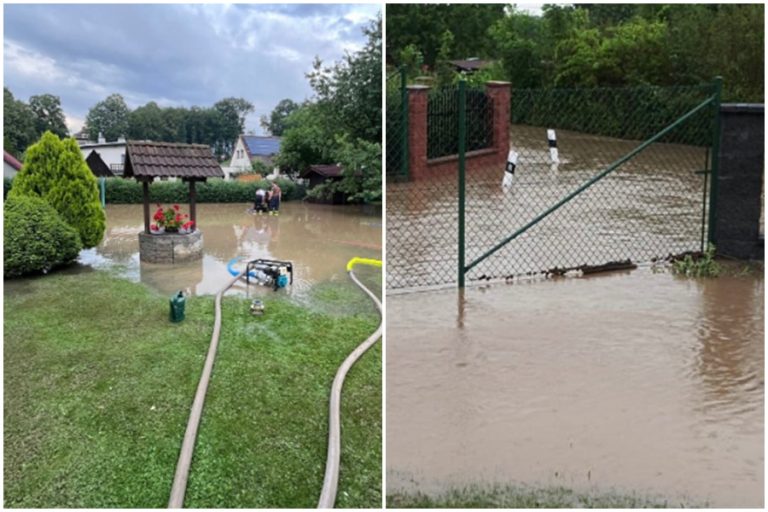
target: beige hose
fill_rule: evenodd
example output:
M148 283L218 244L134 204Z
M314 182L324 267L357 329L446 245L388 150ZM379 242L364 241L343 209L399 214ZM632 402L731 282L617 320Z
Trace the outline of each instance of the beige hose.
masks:
M340 412L341 392L344 380L348 371L354 364L381 336L383 326L382 307L379 299L357 279L350 267L348 267L348 272L352 280L371 298L378 310L380 318L379 326L374 333L350 353L339 368L332 384L330 403L328 446L325 475L318 508L333 508L337 492L340 461Z
M198 429L201 417L207 390L217 350L221 326L221 303L222 295L238 281L245 273L245 269L217 293L215 300L215 320L213 332L202 374L197 389L192 406L177 465L169 501L168 508L183 508L185 492Z

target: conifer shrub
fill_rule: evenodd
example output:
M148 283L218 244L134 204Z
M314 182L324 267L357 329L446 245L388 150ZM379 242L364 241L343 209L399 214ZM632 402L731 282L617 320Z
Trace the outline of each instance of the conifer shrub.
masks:
M23 196L39 197L48 203L58 212L62 219L76 230L84 247L88 248L98 245L102 240L106 227L105 215L100 203L97 182L87 165L75 140L71 138L62 141L53 133L46 131L38 142L28 148L23 166L15 177L8 198L16 198Z
M4 204L4 277L15 277L36 273L46 273L55 268L72 262L77 256L82 247L78 232L61 218L57 211L43 199L31 196L16 196L7 198Z

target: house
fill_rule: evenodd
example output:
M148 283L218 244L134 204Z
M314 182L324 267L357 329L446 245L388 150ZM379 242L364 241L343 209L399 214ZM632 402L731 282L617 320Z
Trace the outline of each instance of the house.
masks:
M124 137L119 137L115 142L106 142L103 136L100 133L97 142L88 141L79 145L84 159L88 157L92 151L96 151L100 157L114 175L122 176L125 161L126 149L126 141Z
M17 173L22 167L22 163L18 160L11 154L4 150L4 178L14 178Z
M100 156L99 153L94 150L93 149L85 160L88 166L92 172L94 176L99 177L113 177L114 174Z
M492 64L492 61L482 60L476 57L472 57L464 60L454 60L448 61L454 68L456 72L471 74L477 71L484 69Z
M272 136L240 135L234 147L230 168L235 172L246 172L252 170L252 162L257 161L261 161L268 167L274 170L274 175L278 175L278 169L274 167L273 158L280 150L281 138Z
M327 165L324 164L320 165L312 165L307 169L301 173L301 178L308 180L308 189L312 189L321 184L329 182L340 181L343 177L343 170L339 164L333 164ZM342 204L346 203L346 198L344 193L336 191L331 199L326 201L335 204Z

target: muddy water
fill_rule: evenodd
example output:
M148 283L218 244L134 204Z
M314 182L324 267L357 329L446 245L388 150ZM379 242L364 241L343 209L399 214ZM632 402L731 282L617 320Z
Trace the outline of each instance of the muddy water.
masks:
M204 240L204 258L200 261L174 265L139 263L137 233L143 229L142 205L108 205L106 210L107 218L107 229L104 241L96 248L82 254L80 260L83 265L112 269L167 294L182 289L191 294L214 294L231 278L226 266L231 258L240 257L249 259L262 258L288 260L294 263L295 281L288 293L304 293L315 283L345 279L345 263L354 256L381 258L381 210L350 206L334 206L289 202L282 204L279 217L247 213L248 204L201 204L197 206L197 216Z
M687 280L643 268L629 272L467 289L463 303L455 290L388 296L387 367L387 491L416 490L432 493L469 483L565 486L588 492L615 490L720 507L759 507L763 506L764 454L764 282L761 274L705 280Z
M468 280L484 277L501 278L558 267L603 263L629 258L637 262L701 248L703 177L694 173L704 168L707 153L703 148L674 144L654 144L468 273ZM467 160L466 238L467 264L503 239L524 226L596 174L638 146L640 142L584 134L562 130L557 131L560 163L555 165L550 160L545 127L512 126L509 144L520 154L512 188L502 189L503 168L477 167ZM458 236L457 174L451 173L426 182L387 184L388 285L397 288L455 282Z

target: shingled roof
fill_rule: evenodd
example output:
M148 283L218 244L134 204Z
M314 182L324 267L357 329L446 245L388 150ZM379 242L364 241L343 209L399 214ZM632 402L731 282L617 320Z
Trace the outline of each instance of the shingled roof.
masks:
M207 145L141 141L128 141L126 147L126 155L124 177L146 178L157 177L175 177L204 179L210 177L224 177L224 173Z

